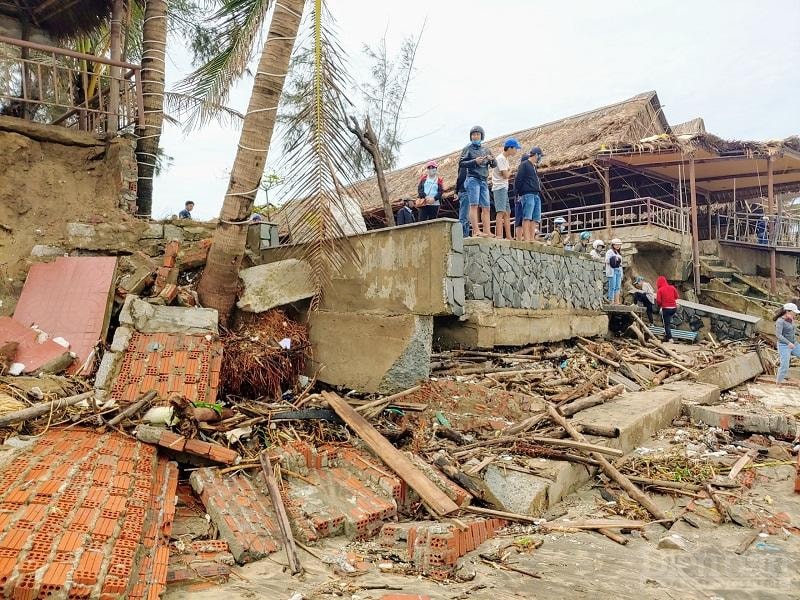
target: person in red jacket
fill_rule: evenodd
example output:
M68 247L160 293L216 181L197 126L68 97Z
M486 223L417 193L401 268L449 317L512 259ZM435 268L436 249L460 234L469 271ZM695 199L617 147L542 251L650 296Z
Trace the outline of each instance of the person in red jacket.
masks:
M663 276L658 276L656 283L657 288L656 297L656 304L660 307L665 331L664 342L672 341L671 325L671 321L677 310L677 301L679 297L677 289L668 283L667 279Z

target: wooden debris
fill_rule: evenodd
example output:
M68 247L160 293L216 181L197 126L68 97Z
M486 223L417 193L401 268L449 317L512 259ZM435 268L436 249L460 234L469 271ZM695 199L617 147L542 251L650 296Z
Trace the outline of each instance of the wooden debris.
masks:
M580 424L577 428L582 434L611 438L618 438L620 434L620 428L595 424Z
M148 406L157 396L157 391L149 391L142 396L139 400L132 404L106 423L101 429L105 429L106 426L113 427L121 423L124 419L129 418L137 414Z
M628 538L621 534L615 532L610 529L606 528L601 528L597 530L597 531L608 538L617 543L621 545L625 545L629 542Z
M588 349L585 345L577 344L577 347L599 361L610 366L618 369L620 366L620 364L616 362L601 356Z
M287 513L278 486L273 473L269 458L266 451L263 451L259 454L262 470L271 499L278 523L284 547L286 552L290 570L292 574L300 573L302 569L297 552L293 535Z
M597 394L581 399L576 400L561 406L557 409L560 414L564 416L571 416L583 410L603 403L621 394L625 391L624 385L619 384Z
M24 409L7 413L0 416L0 427L5 427L13 423L27 421L49 413L56 410L74 405L84 400L87 400L94 396L95 391L91 391L69 397L57 399L52 401L40 403L34 406Z
M719 497L713 490L710 484L706 484L705 488L708 495L712 500L714 504L716 509L720 516L723 523L728 522L730 519L726 505L722 501Z
M611 456L620 457L624 455L624 452L618 449L592 444L585 441L578 441L557 439L533 436L535 437L529 438L535 443L539 444L559 446L593 452L601 454L605 454Z
M750 449L734 464L729 473L728 476L731 480L735 480L738 475L745 466L757 455L758 451L754 449Z
M734 551L738 555L743 555L746 551L759 536L759 530L753 530L748 532L742 540L737 546Z
M444 516L458 511L459 507L437 487L399 451L341 397L331 392L323 392L322 396L334 410L382 460L416 492L434 514Z
M623 529L628 530L644 528L648 523L644 521L621 519L582 519L573 521L555 521L543 523L543 527L550 530L565 529L585 529L589 530L610 529Z

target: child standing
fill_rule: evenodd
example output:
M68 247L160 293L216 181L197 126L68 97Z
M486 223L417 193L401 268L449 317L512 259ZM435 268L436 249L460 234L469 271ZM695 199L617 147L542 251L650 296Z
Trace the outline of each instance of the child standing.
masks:
M777 373L776 383L780 384L786 378L790 364L790 360L792 355L800 357L800 349L796 344L796 335L795 316L800 313L796 304L792 303L785 303L776 316L776 326L777 348L780 359L780 366Z
M611 239L611 248L607 251L605 256L606 274L608 281L608 300L609 304L620 304L620 295L623 276L622 258L621 251L622 241L617 238Z
M503 152L496 156L496 166L492 171L492 191L495 205L496 221L495 233L498 238L503 238L512 239L510 221L509 188L509 179L512 173L509 160L513 157L521 147L518 141L514 138L510 138L504 142Z

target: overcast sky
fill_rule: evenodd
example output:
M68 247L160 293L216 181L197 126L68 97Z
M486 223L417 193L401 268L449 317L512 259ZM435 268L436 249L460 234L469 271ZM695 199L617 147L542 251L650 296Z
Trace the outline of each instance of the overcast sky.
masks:
M492 138L629 98L643 91L656 90L671 125L702 115L709 131L727 139L777 139L800 133L800 0L674 2L658 0L566 0L558 2L535 0L405 0L401 2L371 2L367 0L330 0L329 5L337 19L342 45L349 54L352 78L363 81L366 63L361 53L362 43L376 44L386 30L389 49L395 52L404 36L415 35L427 17L406 114L401 166L455 150L467 143L469 127L480 123ZM217 217L223 198L240 131L213 125L185 136L177 127L167 126L161 144L174 159L174 165L155 182L154 218L178 213L187 199L196 201L195 218ZM177 55L168 66L168 86L191 70L187 56ZM244 112L253 80L247 78L239 83L229 103ZM271 163L280 146L273 144Z

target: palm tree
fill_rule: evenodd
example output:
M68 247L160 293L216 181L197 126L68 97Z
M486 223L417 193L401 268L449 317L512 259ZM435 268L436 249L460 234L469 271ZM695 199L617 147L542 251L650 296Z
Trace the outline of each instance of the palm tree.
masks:
M263 173L269 146L276 121L276 113L302 17L305 0L284 0L275 3L272 19L255 75L251 97L243 122L241 135L227 191L205 270L198 286L199 295L203 305L218 309L222 323L226 323L235 302L239 270L246 245L247 225Z
M164 116L164 98L168 19L166 0L143 0L144 6L142 29L142 63L141 80L143 96L143 114L140 121L140 133L137 141L136 152L138 164L137 215L149 218L152 207L153 181L158 159L160 138Z

